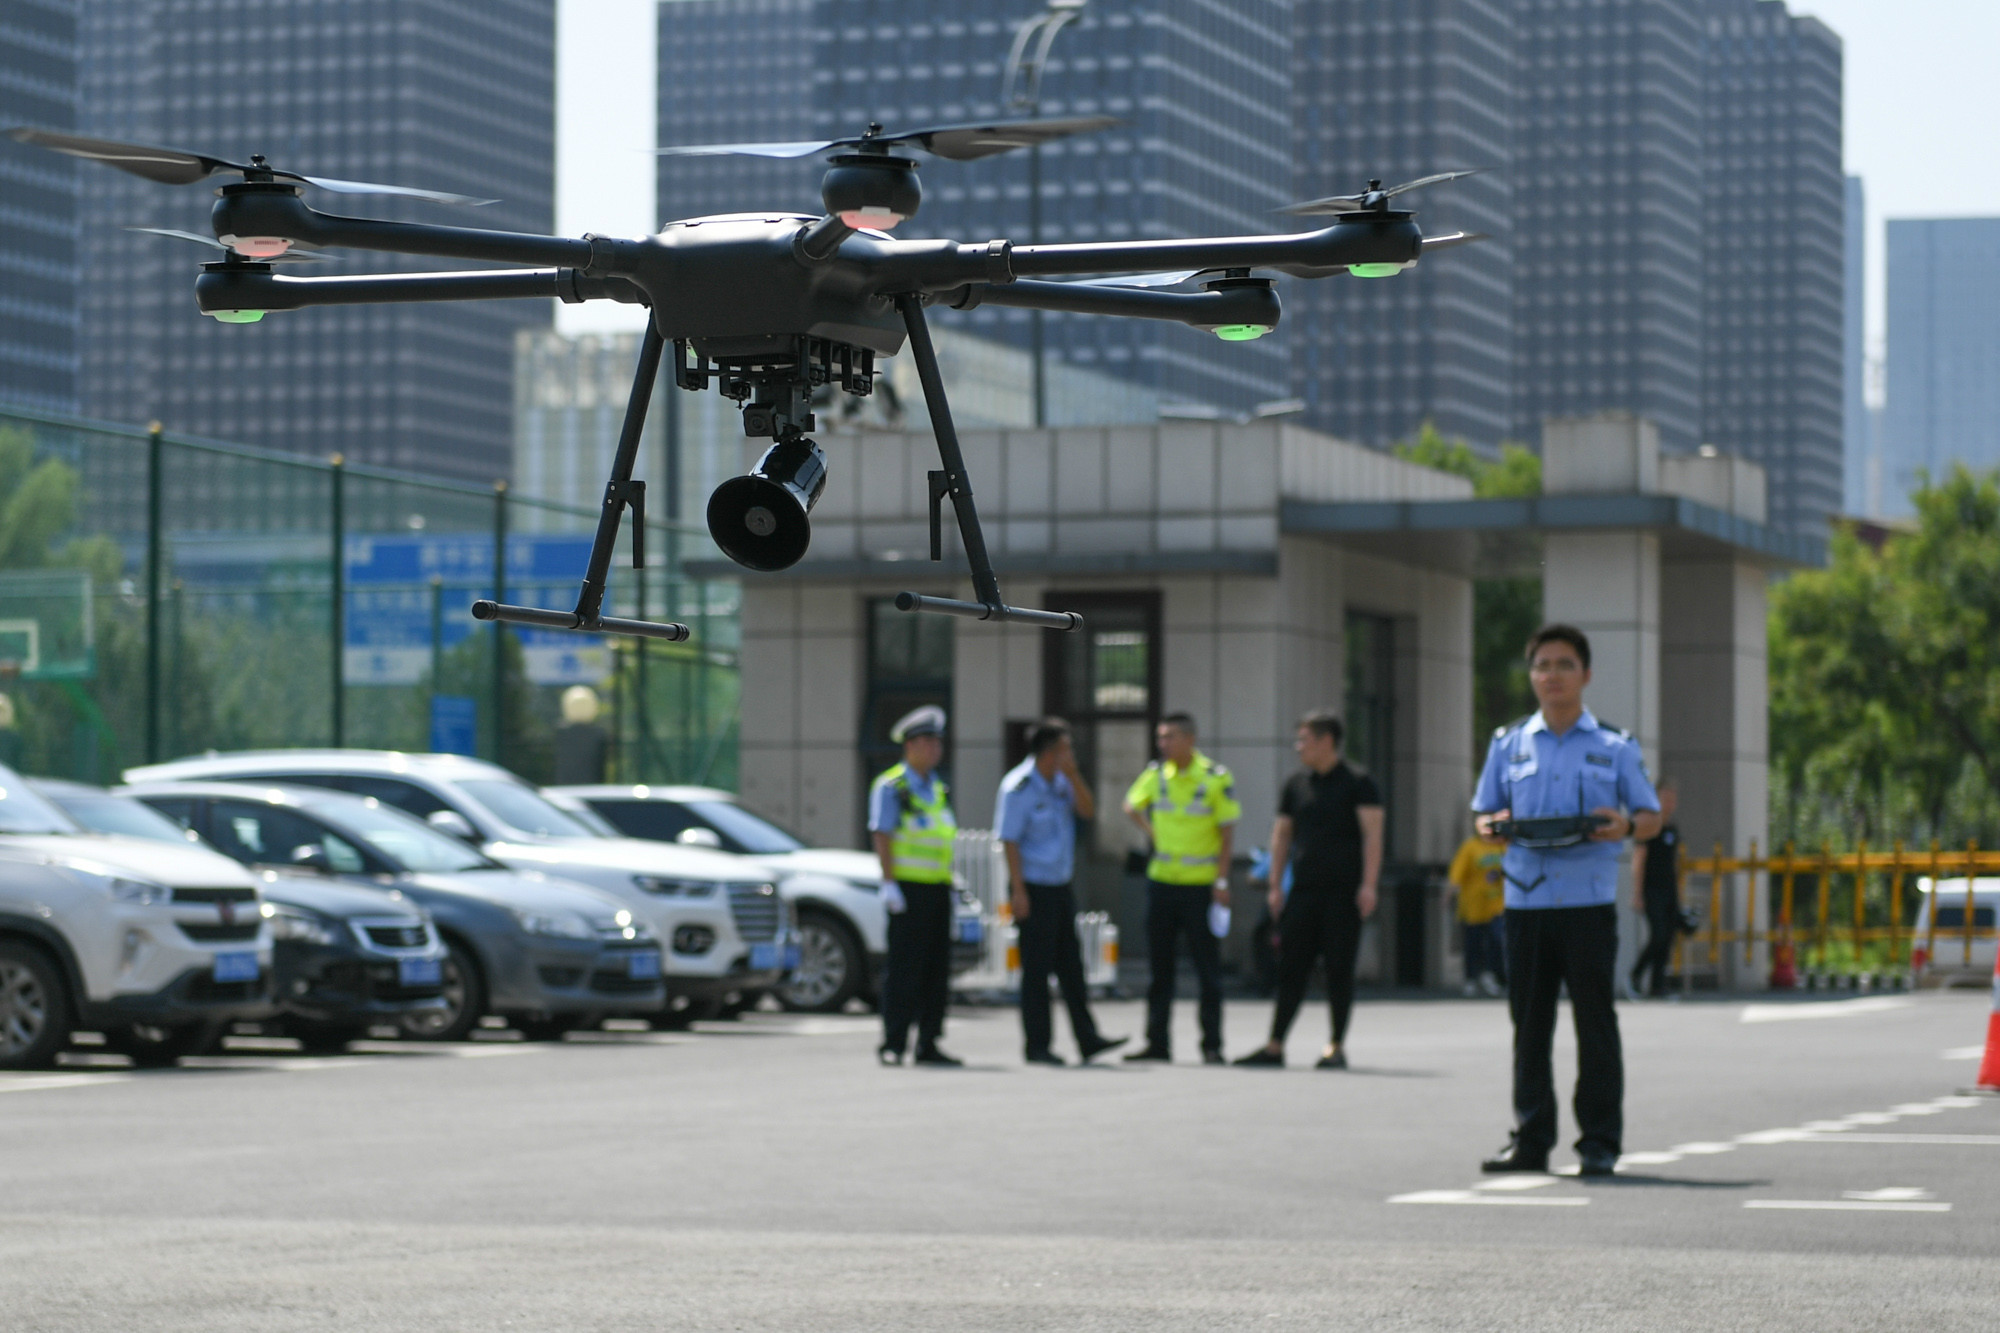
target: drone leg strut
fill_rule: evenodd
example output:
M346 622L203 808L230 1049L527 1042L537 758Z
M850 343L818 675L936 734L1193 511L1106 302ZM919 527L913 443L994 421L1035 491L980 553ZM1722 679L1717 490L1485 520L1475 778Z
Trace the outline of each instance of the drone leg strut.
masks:
M608 572L625 509L630 506L634 520L632 552L634 568L644 567L645 483L632 478L654 383L658 377L665 339L650 319L640 349L639 362L576 609L570 612L504 605L486 599L473 603L474 618L588 632L616 633L681 642L690 636L687 625L630 620L601 615Z
M1077 613L1010 607L1003 602L984 540L962 454L919 294L906 292L894 298L908 333L908 342L926 402L944 470L931 474L932 555L937 560L942 554L938 502L941 495L950 497L970 568L977 602L926 596L908 592L899 593L894 602L899 610L932 612L976 619L1017 622L1062 630L1079 629L1083 620Z

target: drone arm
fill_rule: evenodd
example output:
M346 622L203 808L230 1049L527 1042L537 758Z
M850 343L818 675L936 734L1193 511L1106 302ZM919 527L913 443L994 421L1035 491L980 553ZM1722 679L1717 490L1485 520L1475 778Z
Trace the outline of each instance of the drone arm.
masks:
M544 269L315 277L292 277L253 267L208 266L196 280L197 305L205 313L230 310L290 310L329 305L532 298L554 298L570 304L592 299L608 299L632 303L644 302L639 289L621 278L592 278L573 269Z
M1408 263L1417 259L1421 246L1421 230L1406 216L1343 222L1319 231L1292 235L1019 246L1011 248L1010 260L1013 273L1024 278L1088 274L1265 268L1304 277L1329 276L1357 263Z
M361 249L503 263L603 267L604 251L631 244L602 239L553 237L490 230L352 218L320 213L308 207L295 192L283 191L225 192L212 209L211 221L217 236L274 236L317 247Z
M981 304L1092 314L1161 319L1182 322L1200 329L1231 325L1277 325L1281 312L1278 295L1267 286L1227 288L1223 290L1189 293L1092 286L1086 283L1020 281L1004 285L971 287L945 296L945 303L962 309Z

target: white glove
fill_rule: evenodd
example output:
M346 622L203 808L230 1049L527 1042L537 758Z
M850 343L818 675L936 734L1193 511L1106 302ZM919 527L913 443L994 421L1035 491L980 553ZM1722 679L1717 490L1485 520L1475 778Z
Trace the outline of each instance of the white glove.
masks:
M880 884L881 896L887 911L892 914L898 914L906 910L906 902L897 881L892 878L884 878Z

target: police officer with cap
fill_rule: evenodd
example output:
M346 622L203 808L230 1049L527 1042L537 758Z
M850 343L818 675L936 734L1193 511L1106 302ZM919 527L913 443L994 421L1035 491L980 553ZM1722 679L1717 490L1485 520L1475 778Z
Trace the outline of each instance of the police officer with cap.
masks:
M903 746L904 759L878 776L870 787L869 826L882 873L881 892L889 913L887 958L882 994L883 1040L877 1058L885 1065L902 1064L912 1023L918 1028L914 1064L945 1066L963 1064L939 1048L949 993L950 934L952 923L952 861L956 824L946 785L936 771L944 750L945 711L933 704L911 710L891 727L890 738Z
M1551 624L1532 635L1526 653L1539 712L1496 731L1472 804L1481 836L1504 838L1505 924L1509 1004L1515 1030L1513 1088L1515 1127L1509 1147L1483 1163L1485 1172L1546 1172L1557 1131L1557 1101L1551 1057L1559 996L1568 987L1580 1064L1573 1107L1579 1124L1579 1172L1586 1177L1612 1175L1622 1144L1623 1063L1613 998L1617 948L1615 908L1621 844L1627 837L1650 838L1660 829L1659 802L1634 737L1598 721L1582 703L1592 661L1587 636L1571 625Z

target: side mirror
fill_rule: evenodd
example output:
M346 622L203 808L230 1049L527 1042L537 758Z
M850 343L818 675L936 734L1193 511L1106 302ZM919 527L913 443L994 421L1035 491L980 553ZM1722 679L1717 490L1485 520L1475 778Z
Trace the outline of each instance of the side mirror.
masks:
M680 831L675 840L680 845L713 849L720 849L723 845L720 836L712 829L699 826L690 826Z
M332 873L333 869L331 860L323 844L314 843L299 845L292 850L288 861L293 868L321 873Z
M480 837L469 821L457 811L445 809L432 812L426 818L426 823L435 830L476 845L480 842Z

